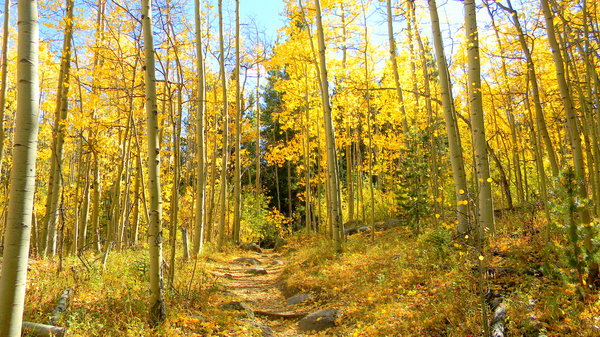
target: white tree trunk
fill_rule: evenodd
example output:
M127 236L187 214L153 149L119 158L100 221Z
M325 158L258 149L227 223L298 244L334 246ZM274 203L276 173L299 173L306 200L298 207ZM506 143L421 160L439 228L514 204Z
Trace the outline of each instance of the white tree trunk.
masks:
M472 132L473 145L475 156L475 165L478 184L478 221L479 225L476 229L476 236L481 237L485 229L495 231L493 209L491 184L489 164L483 112L481 84L479 49L478 35L475 4L474 0L464 0L465 14L465 23L467 39L468 71L468 76L469 106L471 114Z
M198 91L196 139L197 143L197 159L198 163L197 170L197 183L196 187L197 191L196 202L196 226L194 238L194 256L200 253L204 239L205 225L204 219L205 215L205 194L206 188L205 165L205 161L204 126L204 121L206 97L204 64L202 40L201 11L200 0L195 0L196 50L197 57Z
M18 44L17 87L17 107L13 154L13 166L10 179L10 195L2 270L0 280L0 336L11 337L21 337L22 317L24 304L33 202L35 183L36 159L37 151L39 83L38 76L38 16L36 0L18 2Z
M341 246L342 214L338 172L336 152L335 136L329 97L329 87L326 64L324 35L322 25L320 0L315 0L316 12L316 16L319 50L319 57L321 80L321 94L324 113L324 120L326 140L327 156L327 178L330 194L330 201L328 209L328 213L330 213L332 231L336 251L341 251Z
M152 31L151 0L142 0L142 19L144 40L145 62L145 86L147 119L149 182L150 206L150 218L148 239L150 254L150 288L151 292L150 313L150 324L159 325L166 317L163 289L164 288L162 263L162 228L161 219L162 207L160 177L160 155L158 134L155 71L154 51Z

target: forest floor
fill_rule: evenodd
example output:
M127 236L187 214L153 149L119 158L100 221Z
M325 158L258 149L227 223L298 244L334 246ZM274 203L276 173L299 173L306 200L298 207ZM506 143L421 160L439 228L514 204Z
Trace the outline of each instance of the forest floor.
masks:
M286 299L280 287L283 272L286 267L286 261L281 255L271 250L264 250L260 253L256 252L243 252L237 259L221 261L216 266L212 274L218 277L221 284L226 291L226 295L231 297L232 301L223 303L220 308L229 309L244 309L248 315L248 321L253 325L260 328L264 336L280 336L284 337L295 336L301 336L294 325L288 320L306 315L306 305L301 308L297 305L291 306L286 305Z
M166 289L167 320L157 329L148 326L148 254L146 248L114 250L103 269L101 255L85 255L90 268L84 267L81 259L72 256L63 261L60 274L58 260L31 259L26 298L25 321L46 323L61 293L68 287L74 290L69 309L55 325L69 327L69 336L379 336L482 336L482 307L490 315L493 304L501 302L506 309L506 336L570 336L585 337L600 336L600 294L589 289L583 296L574 269L568 265L568 245L563 234L553 233L549 247L539 224L527 214L511 214L498 221L501 230L487 245L484 254L458 242L449 226L416 229L403 227L377 232L373 242L369 233L350 236L344 246L344 253L338 254L331 249L331 242L325 236L300 234L288 238L288 245L279 251L249 252L230 246L220 253L208 249L200 258L186 261L178 256L174 281ZM333 326L318 333L304 334L297 327L303 315L320 309L336 309L342 313ZM298 293L310 295L300 304L288 305L287 300ZM477 266L479 260L486 267L482 282ZM482 283L486 302L482 305ZM244 262L237 258L257 259Z

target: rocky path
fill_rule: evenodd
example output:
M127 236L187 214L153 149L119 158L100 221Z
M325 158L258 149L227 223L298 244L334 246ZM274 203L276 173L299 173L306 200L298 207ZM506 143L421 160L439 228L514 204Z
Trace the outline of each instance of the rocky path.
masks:
M263 330L263 336L280 336L284 337L293 336L306 336L297 330L297 321L307 314L305 308L300 308L295 305L288 305L278 285L286 263L280 255L266 249L263 253L247 252L241 256L222 263L213 271L213 275L217 276L231 298L231 302L226 302L221 306L225 309L236 310L247 310L251 323Z

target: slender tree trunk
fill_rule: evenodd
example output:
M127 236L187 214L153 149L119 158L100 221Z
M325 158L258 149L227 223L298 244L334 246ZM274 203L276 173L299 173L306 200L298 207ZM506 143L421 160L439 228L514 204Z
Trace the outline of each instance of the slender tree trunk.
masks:
M374 184L373 182L374 172L373 168L375 159L375 146L373 142L373 133L372 129L374 128L372 118L370 90L370 77L368 57L369 42L368 37L369 38L367 20L367 14L364 2L361 2L362 6L363 22L365 48L363 54L364 77L366 92L365 96L366 106L366 112L367 122L366 124L368 140L368 151L369 156L368 161L368 177L369 183L370 205L369 223L371 227L371 241L374 242L375 236L375 207Z
M90 176L92 172L90 172L91 164L89 153L85 158L85 162L86 164L84 172L86 173L85 181L83 189L83 199L80 213L79 226L79 230L78 232L79 236L78 240L79 244L79 250L84 249L86 245L87 238L88 224L88 219L90 207L90 195L91 185Z
M441 203L437 201L441 199L439 185L439 178L440 176L438 159L437 142L433 128L435 127L436 117L434 114L431 95L429 69L426 57L427 53L424 46L416 21L416 14L414 0L408 1L409 13L409 21L411 21L419 53L419 58L421 65L421 70L424 83L423 90L425 97L425 101L427 114L429 134L429 145L431 160L430 164L431 180L431 193L433 200L435 217L433 217L433 222L437 227L438 221L438 216L444 213Z
M537 80L538 78L533 61L532 55L526 40L526 37L519 20L517 12L513 8L510 0L507 0L508 7L503 6L497 2L500 7L511 14L513 24L518 34L520 44L526 60L527 66L528 76L531 86L531 92L533 96L533 103L535 114L535 121L538 129L547 151L552 173L554 177L557 177L559 172L558 163L553 145L548 132L542 107L540 92Z
M92 198L91 221L91 228L94 233L94 237L96 253L101 251L100 225L99 227L100 209L100 172L98 154L94 154L94 164L92 184Z
M222 250L224 241L226 223L227 207L227 169L229 149L228 144L228 137L229 119L227 93L227 81L225 71L225 61L224 38L223 23L222 0L218 0L219 20L219 36L220 56L219 60L220 66L220 73L222 88L223 110L223 123L222 127L223 131L223 138L222 147L223 145L220 190L220 210L219 229L217 245L217 250Z
M389 49L396 90L399 105L402 118L402 129L404 134L407 135L409 130L408 126L407 115L405 107L403 94L402 89L400 82L399 75L397 60L396 45L393 28L392 15L391 0L386 0L387 8L387 25L388 29Z
M208 212L206 216L206 240L209 241L213 238L213 220L215 216L215 205L216 183L216 176L217 172L216 161L218 149L217 135L216 132L218 128L217 125L218 120L216 115L213 115L213 134L214 132L213 141L213 145L211 158L210 177L210 181L209 185L211 189L209 196L209 203ZM216 103L217 99L217 89L215 84L215 89L213 92L213 99Z
M67 117L68 107L68 101L69 79L71 55L71 48L73 25L73 0L66 0L66 15L65 20L66 24L65 28L61 61L57 92L57 97L51 159L53 163L49 185L49 190L47 197L46 222L45 227L47 228L46 247L45 252L51 256L56 255L57 237L57 223L60 211L58 207L62 186L62 159L65 129L65 122Z
M154 50L154 45L152 33L152 21L151 0L142 0L142 17L145 59L145 89L147 120L148 150L149 187L150 201L150 218L148 239L150 252L150 287L151 293L149 318L151 325L158 326L166 317L163 289L162 246L162 226L161 222L162 210L160 175L160 157L158 133L156 93Z
M465 235L468 231L468 199L466 175L464 165L464 161L457 124L448 69L445 56L438 15L436 1L434 0L428 0L429 7L432 24L433 37L439 76L439 81L445 120L453 179L457 204L456 208L458 224L458 232Z
M10 175L10 198L7 219L7 226L5 236L2 267L0 278L0 335L7 337L20 337L25 296L26 283L35 183L39 109L38 105L39 93L38 66L38 22L37 1L18 1L18 25L17 106L13 152L13 168Z
M550 46L553 56L555 66L558 85L566 116L567 122L567 129L572 152L575 177L577 184L576 194L583 200L587 200L588 195L583 154L578 128L578 122L565 74L564 63L557 41L553 21L553 16L548 4L548 0L540 0L546 23L546 29ZM579 223L584 226L584 246L589 253L593 250L593 244L592 240L594 236L593 228L587 225L591 223L591 218L588 207L584 205L579 207ZM590 259L588 263L588 284L592 285L596 283L600 277L599 272L598 263Z
M236 95L235 100L236 104L235 127L235 161L234 184L234 208L233 231L233 240L236 244L240 242L241 201L241 172L240 153L241 149L240 145L241 129L241 109L240 64L240 29L239 8L240 0L236 0L236 37L235 41L236 47L235 58L236 60L235 73Z
M10 0L5 0L4 9L3 34L2 41L2 56L0 72L0 143L0 177L2 173L2 166L4 155L4 144L5 138L4 123L6 100L7 84L6 86L7 78L8 48L9 25L10 17Z
M512 101L513 93L514 95L512 88L504 97L504 105L506 110L506 114L510 130L512 145L512 159L514 167L516 184L517 197L519 204L524 202L523 188L521 172L521 166L519 158L519 147L517 127L514 112L514 106ZM491 19L492 26L495 34L496 40L500 54L504 51L502 40L500 38L499 30L496 24L494 16L489 6L485 6ZM507 66L505 58L501 57L501 68L503 77L506 82L510 83L511 79L508 74Z
M177 237L177 229L179 221L179 189L181 182L181 167L180 151L181 145L181 125L183 117L182 96L182 83L183 79L181 71L179 74L179 80L177 99L177 114L174 118L173 125L173 141L174 145L173 150L174 163L173 172L173 183L171 199L171 213L170 217L171 223L170 233L171 245L171 250L169 274L169 280L170 284L174 284L175 270L176 243Z
M200 0L195 0L195 22L197 65L198 83L197 81L198 91L197 116L196 136L197 146L197 168L196 172L197 176L196 183L196 217L193 254L196 256L200 253L204 241L205 229L205 200L206 188L205 165L205 155L204 124L206 104L206 96L204 58L202 40L201 11Z
M292 219L293 211L293 206L292 193L291 172L291 165L290 160L286 160L286 173L287 195L288 217ZM285 132L285 140L287 144L289 141L289 134L287 129Z
M495 232L490 173L483 112L481 85L478 33L477 28L475 5L474 0L464 0L465 12L465 22L467 38L468 71L469 105L471 116L473 145L474 149L476 175L478 184L478 228L476 228L476 234L481 240L485 228Z
M529 95L526 93L530 92L527 89L525 96L525 107L529 117L531 137L534 143L534 156L536 168L538 175L538 188L540 195L543 200L548 200L547 185L547 179L544 168L539 136L535 129L534 118L531 109L531 105ZM552 222L548 203L546 201L542 203L545 216L548 224ZM546 239L550 238L549 226L546 227ZM524 174L525 186L527 186L527 175ZM524 173L527 173L526 169Z
M138 245L139 229L139 220L140 198L140 178L142 174L141 170L143 169L140 166L136 165L136 176L134 186L134 193L132 221L133 221L132 228L133 233L131 234L132 240L131 240L133 245Z
M325 136L326 134L328 184L330 191L330 206L328 210L332 222L331 225L333 232L334 247L337 252L341 251L343 223L342 217L339 185L334 128L332 119L330 102L329 97L329 86L327 72L324 35L321 17L321 9L320 0L315 0L318 42L319 46L319 57L321 80L321 94L324 116Z
M354 185L353 178L352 155L352 136L350 119L350 115L346 117L345 125L346 123L346 128L345 128L347 140L346 144L344 148L346 164L346 183L347 195L348 217L347 222L351 222L355 219L354 200ZM342 80L342 85L344 85L348 78L347 53L347 45L346 12L343 1L340 4L342 31L342 69L343 73ZM350 112L343 111L342 114L347 114Z
M258 60L257 62L257 71L256 94L256 118L255 116L256 124L256 174L255 189L257 194L261 192L261 145L260 147L261 135L260 131L261 125L261 120L260 91L260 66L258 66Z
M305 76L305 113L304 117L305 119L304 129L305 133L305 152L304 156L305 176L305 215L306 229L307 233L313 232L312 214L314 213L312 207L311 183L310 144L310 113L309 90L308 76ZM307 75L308 71L305 66L305 74Z

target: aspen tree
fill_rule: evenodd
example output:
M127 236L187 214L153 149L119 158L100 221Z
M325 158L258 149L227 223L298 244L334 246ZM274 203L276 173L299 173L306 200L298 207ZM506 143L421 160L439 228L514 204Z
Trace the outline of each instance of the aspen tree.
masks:
M527 43L525 33L522 27L517 13L514 9L510 0L507 0L507 6L504 6L497 2L496 3L503 9L509 12L511 16L512 22L517 32L520 46L526 59L528 76L531 86L531 92L533 100L533 105L535 113L535 120L538 132L543 141L547 152L552 174L555 178L559 175L558 163L553 144L548 132L543 110L541 96L538 81L539 76L537 74L533 60L532 53Z
M436 122L437 118L434 114L431 97L430 78L426 55L427 55L416 20L416 12L414 0L408 0L409 20L413 23L410 25L414 30L414 34L417 44L419 55L420 66L423 79L423 92L425 96L425 101L427 116L430 132L429 142L431 161L429 164L431 169L432 174L431 195L433 199L435 214L443 214L443 208L438 200L441 200L439 177L441 176L439 170L439 163L436 136L434 134L433 128ZM438 219L436 215L433 219L434 224L437 225Z
M235 55L235 84L236 88L235 93L236 112L235 117L235 143L235 158L234 181L234 209L233 232L233 240L236 244L240 242L241 201L241 166L240 159L241 115L241 103L240 70L240 28L239 9L240 1L236 0L236 21L235 26L236 31L235 46L236 50Z
M305 151L304 155L305 175L305 220L307 233L310 233L314 231L312 218L311 216L314 212L312 205L311 177L310 148L310 113L309 88L308 76L304 76L305 91L304 96L305 103L304 112L304 143ZM304 74L308 74L308 67L304 64Z
M157 117L158 113L156 99L156 86L154 52L154 44L152 32L152 0L142 0L142 18L145 59L145 91L147 120L149 192L150 196L150 218L148 239L150 254L150 287L151 293L149 318L151 325L157 326L165 319L166 313L163 290L162 245L162 205L160 175L160 158Z
M354 177L353 168L353 157L352 155L353 149L351 137L351 124L348 117L346 123L346 135L348 140L345 146L346 168L346 182L347 194L348 216L347 222L353 221L355 217L354 202L354 186L353 175ZM343 79L345 82L348 78L347 51L347 33L346 12L343 1L340 3L342 32L342 61Z
M4 9L3 34L2 41L2 54L0 70L0 177L2 172L2 164L4 156L4 143L5 139L4 122L6 99L7 85L6 86L7 79L8 57L8 38L9 32L10 10L10 0L5 0Z
M292 218L293 214L292 209L293 208L292 203L292 193L291 172L291 165L290 160L286 160L286 175L287 181L286 179L287 187L288 218ZM285 142L288 143L289 139L289 130L285 130Z
M217 134L216 134L218 127L218 119L216 115L213 115L213 147L211 152L210 179L209 185L211 189L208 200L209 207L206 207L208 211L206 217L206 232L205 234L207 242L211 240L213 235L213 219L215 216L215 208L216 204L215 200L216 196L216 179L217 171L216 162L218 149ZM213 92L213 99L216 103L217 99L217 87L215 84Z
M390 59L392 64L392 68L394 77L395 87L402 117L402 129L405 134L408 134L409 129L408 128L407 115L405 107L403 94L402 89L400 82L399 75L397 60L396 45L393 28L392 17L392 11L391 0L386 0L387 14L387 21L388 33L389 47Z
M7 337L20 337L24 305L33 205L34 198L39 110L38 47L39 39L37 1L33 0L18 0L18 9L17 107L13 151L13 168L10 175L10 199L8 207L7 224L0 281L0 335Z
M510 90L507 95L504 95L504 103L506 111L506 116L508 121L512 144L512 158L516 181L516 187L518 202L523 203L524 201L524 195L521 168L521 164L519 158L519 146L517 125L516 123L514 111L514 103L512 102L513 90ZM496 24L495 18L489 5L485 5L486 8L491 20L492 27L494 31L499 52L502 54L504 50L504 46L500 37L499 30ZM504 79L508 84L511 80L508 74L508 70L507 63L504 57L501 57L501 71ZM511 204L508 208L512 208Z
M324 35L321 16L321 9L320 0L315 0L318 44L319 46L319 59L321 82L321 98L322 100L327 152L327 174L330 200L328 209L329 217L331 221L332 234L334 242L334 247L337 252L341 251L342 236L343 228L340 197L339 179L338 174L335 139L334 128L329 97L329 87L326 64Z
M590 253L593 249L593 229L588 225L592 221L588 207L585 203L588 197L585 170L582 147L578 129L578 123L568 83L565 74L564 62L557 40L553 20L553 15L551 11L547 0L541 0L541 5L545 19L545 24L549 43L552 53L555 67L558 86L563 104L566 117L566 125L573 158L572 159L574 167L575 180L577 184L576 192L579 197L585 204L578 207L579 219L579 223L584 226L584 246ZM598 263L589 258L588 265L588 283L592 286L600 277Z
M374 174L375 148L374 150L373 134L372 130L374 126L373 126L371 106L370 77L368 57L369 41L366 7L364 1L361 1L363 18L364 34L364 39L365 45L363 54L364 70L364 76L366 88L365 100L366 102L367 129L369 154L368 163L368 176L370 200L370 210L369 223L371 226L371 241L374 242L375 236L375 206L374 185L373 180Z
M458 224L458 232L465 235L468 231L468 210L467 185L462 148L460 142L460 137L457 124L448 69L446 61L440 27L436 1L434 0L428 0L436 58L438 68L439 82L445 121L449 152L457 204L456 208Z
M220 208L219 229L217 243L217 249L222 250L226 224L227 204L227 169L229 149L228 146L228 134L229 120L228 111L227 88L227 81L225 71L225 59L224 38L223 23L222 0L218 0L219 22L219 47L220 55L219 59L220 75L222 87L223 111L223 121L222 126L223 132L222 153L222 157L220 189Z
M475 167L478 189L478 202L477 213L478 226L476 229L476 236L482 239L484 230L490 230L495 231L492 198L491 182L486 138L484 121L481 86L481 82L478 35L475 5L475 0L464 0L465 14L465 23L467 40L468 76L469 107L471 115L472 134L475 160Z
M73 0L66 0L66 7L65 24L62 54L59 75L57 93L53 134L50 177L48 185L49 189L47 196L45 222L44 227L47 231L44 253L53 256L56 254L57 244L57 224L60 211L59 208L59 203L63 182L63 172L62 168L63 162L63 150L65 131L65 126L68 110L68 101L69 79L71 56L71 48L73 25L73 15L74 9Z
M201 11L200 0L195 0L194 4L196 44L196 57L198 97L197 110L196 140L197 142L197 168L196 172L197 176L196 187L196 213L195 222L196 226L195 230L193 252L196 256L201 252L205 234L205 200L206 188L205 165L205 155L204 124L206 105L206 95L205 78L204 59L202 39Z
M255 122L256 124L255 128L256 138L256 170L255 187L255 191L257 194L261 192L261 154L261 148L260 144L261 140L261 134L260 130L261 126L261 120L260 89L260 79L261 75L260 66L258 59L258 53L256 62L257 68L256 91L256 111Z
M88 136L94 161L93 169L92 173L93 177L91 185L92 190L91 197L90 227L93 232L94 242L94 247L97 252L101 252L100 219L101 176L100 173L100 157L98 145L98 126L96 122L97 118L97 108L95 105L91 110L90 120L94 121L93 126L88 129ZM92 73L98 73L102 59L99 51L104 43L104 17L106 5L106 0L97 0L97 7L96 24L97 30L94 45L94 54L92 62ZM93 97L98 97L98 81L93 77L91 93Z

